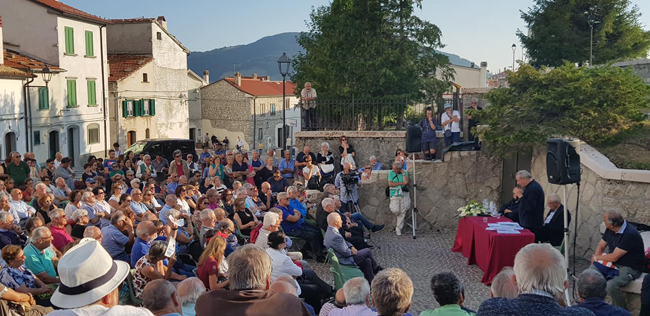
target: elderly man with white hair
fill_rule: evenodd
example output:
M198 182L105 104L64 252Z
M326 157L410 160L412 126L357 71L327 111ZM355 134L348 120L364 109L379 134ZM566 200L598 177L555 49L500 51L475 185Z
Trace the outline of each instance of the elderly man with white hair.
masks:
M494 298L484 301L478 309L477 315L488 316L497 315L564 316L583 316L593 315L589 310L577 307L564 308L557 302L563 299L564 293L568 285L566 267L564 258L560 252L548 244L538 244L534 243L524 247L516 254L514 264L514 278L520 293L515 299L509 300L505 298Z
M334 309L330 311L329 316L376 316L377 312L371 310L368 306L370 303L371 298L370 293L370 285L366 279L361 277L356 277L345 282L343 288L345 299L347 306L341 309Z
M389 207L391 212L396 215L396 228L395 226L396 235L400 236L404 225L404 219L407 211L410 207L411 202L408 190L409 175L407 171L402 169L402 162L394 162L392 165L392 169L388 175L388 181L390 201Z
M518 212L519 218L519 222L521 226L528 229L536 235L536 241L538 238L539 231L544 223L544 202L545 204L544 192L540 184L533 179L531 173L525 170L520 170L515 174L517 185L524 189L523 195L520 200Z
M285 315L289 313L296 316L309 316L309 312L297 297L289 294L269 291L271 283L271 260L266 251L252 244L248 244L243 246L228 257L229 267L229 277L230 291L212 291L200 296L197 301L195 309L197 316L213 316L217 310L221 315L244 315L267 316Z
M561 203L561 200L559 195L555 193L550 193L547 199L547 204L549 208L549 211L541 228L538 233L538 241L543 242L548 242L555 246L559 246L562 244L564 237L564 207ZM569 212L567 212L568 216L568 223L571 223L571 216Z
M518 292L517 286L513 281L514 273L511 267L506 267L496 275L492 280L490 288L490 297L501 297L509 299L513 299L517 297L519 293Z
M36 210L34 208L23 201L23 194L21 190L16 188L16 189L11 190L11 196L12 198L10 203L12 208L16 213L19 217L18 219L21 226L24 226L25 221L36 214Z
M191 277L186 279L179 283L177 287L177 291L179 303L182 307L182 316L194 316L195 312L194 308L199 297L206 292L205 286L199 278L195 277Z
M210 209L205 209L202 211L200 211L199 218L201 221L201 227L199 231L200 242L203 247L206 243L205 233L209 231L214 229L216 224L216 219L215 212Z
M83 237L86 238L91 238L96 240L100 243L101 243L103 238L101 230L98 227L94 226L89 226L87 227L86 227L83 233Z
M371 284L372 299L377 311L377 315L388 316L401 316L407 313L410 307L414 290L412 280L403 270L396 268L389 268L379 273Z
M95 203L96 201L94 193L91 191L85 191L82 196L82 209L84 209L88 212L89 224L92 225L98 225L101 219L107 217L107 214Z

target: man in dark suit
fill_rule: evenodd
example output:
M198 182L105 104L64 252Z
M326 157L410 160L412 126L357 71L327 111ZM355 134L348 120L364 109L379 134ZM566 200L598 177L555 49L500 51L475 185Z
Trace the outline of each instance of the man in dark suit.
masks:
M513 270L515 274L514 278L520 293L516 298L510 300L506 298L494 298L484 301L480 306L477 312L477 316L558 316L593 316L592 312L586 309L578 307L563 308L557 301L563 297L568 284L565 261L561 253L548 244L538 244L534 243L526 246L519 251L515 257Z
M600 272L592 269L587 269L580 274L578 278L577 286L579 298L579 302L578 307L582 307L590 310L597 316L630 316L630 313L626 310L622 308L613 306L604 301L607 294L607 284L605 279Z
M545 202L543 190L539 183L532 179L532 175L527 170L521 170L516 173L516 177L517 185L524 189L523 195L520 202L519 209L519 222L522 227L528 229L536 235L536 240L538 240L538 233L544 222L544 206Z
M513 199L507 203L502 205L499 211L502 214L507 218L515 222L519 222L519 203L523 194L523 189L517 186L513 188Z
M540 242L550 242L554 246L561 246L564 236L564 207L561 203L560 195L553 193L547 197L547 204L549 207L549 211L540 230L538 232L537 237ZM567 211L569 224L571 220L571 215Z

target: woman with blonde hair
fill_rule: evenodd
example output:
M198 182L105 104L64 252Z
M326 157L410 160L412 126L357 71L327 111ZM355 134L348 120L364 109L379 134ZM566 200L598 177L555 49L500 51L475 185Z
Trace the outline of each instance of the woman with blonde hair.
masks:
M213 290L225 289L228 286L229 282L227 278L228 265L224 255L226 244L225 239L219 236L215 236L211 238L199 259L197 275L208 289Z

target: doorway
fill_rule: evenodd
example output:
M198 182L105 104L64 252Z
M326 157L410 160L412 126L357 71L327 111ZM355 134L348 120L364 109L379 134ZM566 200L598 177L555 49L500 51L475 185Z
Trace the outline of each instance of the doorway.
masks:
M512 199L512 190L516 185L516 181L515 174L520 170L525 170L530 171L532 159L532 153L517 153L507 158L503 159L503 165L501 201L501 205L508 202Z
M59 152L60 148L59 139L59 132L57 131L52 131L49 133L48 146L49 146L48 151L48 155L50 159L54 159L57 152Z
M10 153L17 150L16 145L16 136L14 132L9 132L5 134L5 157L9 157Z
M190 128L189 131L189 138L195 142L196 144L196 129L194 128Z
M76 160L80 155L80 145L79 138L80 140L79 130L78 126L68 127L67 132L68 156L72 160L71 165L73 168L76 164Z
M136 132L134 131L128 131L127 134L127 148L129 148L136 140Z

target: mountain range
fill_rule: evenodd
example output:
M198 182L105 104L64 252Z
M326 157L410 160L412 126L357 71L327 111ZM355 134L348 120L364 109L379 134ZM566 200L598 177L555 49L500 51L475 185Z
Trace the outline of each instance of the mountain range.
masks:
M200 75L206 70L210 70L210 77L212 82L216 81L224 77L232 77L234 71L239 71L242 75L249 76L254 73L260 76L269 75L273 81L281 79L278 68L277 61L284 51L290 57L302 51L302 49L295 39L301 33L295 32L288 32L265 37L249 44L225 47L203 52L191 52L187 59L188 66L191 70ZM469 67L474 63L457 55L440 51L438 52L449 57L450 63L461 66ZM473 67L478 67L477 63Z

